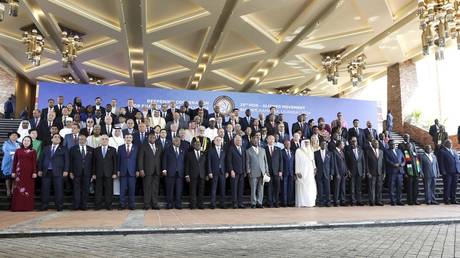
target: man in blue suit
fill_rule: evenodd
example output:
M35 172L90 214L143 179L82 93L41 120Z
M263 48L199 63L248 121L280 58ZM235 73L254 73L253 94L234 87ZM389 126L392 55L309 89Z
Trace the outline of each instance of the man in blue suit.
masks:
M325 141L320 141L320 149L314 153L314 157L317 171L316 172L316 178L318 193L318 198L319 206L323 206L330 207L330 184L332 173L331 175L332 154L328 149L328 143Z
M40 210L44 211L48 209L49 197L51 183L53 183L55 203L57 211L62 211L63 207L63 178L67 177L69 169L69 156L67 151L61 144L61 136L57 133L52 136L51 140L52 144L43 149L39 164L39 170L38 174L42 179L42 186L41 193L42 205Z
M358 119L354 119L353 122L353 127L348 129L348 139L351 139L352 137L356 137L358 142L358 144L360 147L364 147L364 144L366 140L365 135L365 133L363 129L359 128L359 121Z
M443 177L444 199L444 204L457 204L456 197L456 191L457 187L458 175L460 172L460 162L459 157L456 150L453 149L451 140L446 140L444 144L439 153L439 162L440 172Z
M282 186L283 198L282 200L285 207L294 206L295 202L294 193L294 181L295 159L295 153L291 151L291 141L288 139L284 139L284 150L282 150L283 166L283 177L282 181L283 187Z
M139 147L148 142L148 136L147 127L145 123L141 123L138 127L138 131L137 131L132 134L133 136L133 144L138 146Z
M229 148L227 154L227 169L230 173L231 177L232 201L232 205L234 209L239 208L244 208L243 202L244 180L246 176L246 158L245 150L242 146L242 140L241 136L237 135L234 139L234 143Z
M403 179L405 162L403 154L400 150L395 147L394 140L389 140L388 145L389 143L389 149L385 152L386 170L389 177L390 191L390 202L393 207L395 204L395 198L396 200L396 204L402 206L404 205L401 200Z
M434 205L438 204L436 201L435 196L436 178L439 177L439 167L438 162L436 156L432 153L432 149L431 145L426 145L424 149L424 153L419 155L421 170L423 176L424 182L425 196L425 200L427 205Z
M181 141L179 137L174 137L172 145L166 146L163 156L162 167L162 172L165 177L166 175L166 185L167 205L167 209L171 209L175 207L177 209L182 209L182 196L184 176L184 171L185 151L180 148Z
M63 146L69 150L69 152L71 148L79 143L80 127L77 123L73 123L71 127L72 129L72 133L66 134L64 138Z
M132 143L133 137L130 133L124 136L125 144L118 147L118 170L117 174L120 179L120 205L119 209L122 210L126 208L126 191L128 191L128 205L130 210L135 210L135 196L136 178L139 177L139 172L137 168L137 161L138 147Z
M214 145L208 153L208 166L209 172L208 177L212 180L211 187L211 209L214 209L216 206L216 199L217 189L219 186L220 200L220 208L225 210L225 188L226 178L228 178L228 173L226 170L226 165L225 163L226 157L223 145L222 144L223 139L218 136L214 138Z

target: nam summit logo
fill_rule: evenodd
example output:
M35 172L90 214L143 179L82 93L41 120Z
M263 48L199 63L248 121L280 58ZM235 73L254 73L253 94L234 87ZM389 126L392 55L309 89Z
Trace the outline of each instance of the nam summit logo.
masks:
M228 96L223 95L216 98L213 103L213 107L217 105L218 106L220 107L220 113L225 116L229 115L233 110L235 108L235 104L233 100Z

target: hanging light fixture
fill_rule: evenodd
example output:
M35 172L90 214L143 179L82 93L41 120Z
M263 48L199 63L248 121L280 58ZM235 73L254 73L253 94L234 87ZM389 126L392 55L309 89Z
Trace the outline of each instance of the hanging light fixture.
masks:
M26 53L27 59L31 62L33 66L39 66L40 64L41 54L43 51L44 46L45 42L42 36L43 35L40 35L36 29L32 29L30 34L26 30L23 34L23 39L22 37L23 42L26 46Z
M434 48L436 60L444 60L444 49L449 39L456 40L458 49L460 50L460 0L418 0L418 4L417 15L419 16L420 24L420 28L422 31L422 46L424 55L430 55L430 48Z
M363 78L363 72L366 68L365 66L366 62L365 61L366 57L364 54L360 55L355 59L354 59L349 63L347 68L350 76L350 80L353 86L354 87L358 86L359 82L361 82Z
M83 43L81 42L81 38L77 35L69 35L66 31L62 31L62 38L63 48L62 57L63 67L68 67L68 65L73 63L76 60L78 51L79 50L83 47Z
M75 80L71 74L65 74L67 75L63 75L62 74L61 79L64 83L77 84L76 80Z
M17 17L18 16L19 8L19 0L0 0L0 22L4 20L6 11L8 11L8 15L13 17Z
M339 76L338 68L341 63L341 55L338 54L331 58L328 54L327 56L323 58L322 63L324 69L326 73L327 79L330 83L331 81L333 85L337 85Z

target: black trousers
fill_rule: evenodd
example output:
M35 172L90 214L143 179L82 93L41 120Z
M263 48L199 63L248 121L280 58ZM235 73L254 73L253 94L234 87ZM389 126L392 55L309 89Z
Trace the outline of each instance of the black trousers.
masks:
M216 201L217 190L219 186L220 204L222 206L226 205L225 204L225 193L226 179L224 174L218 175L219 174L214 174L212 179L211 188L211 206L215 206L216 202Z
M384 178L383 175L373 175L375 176L368 177L368 182L369 188L368 186L369 194L369 202L370 204L381 203L382 201L382 194Z
M110 208L112 207L113 195L113 181L112 177L100 176L101 177L96 177L95 186L95 204L96 208L100 208L103 206L106 208Z
M345 201L345 195L346 177L344 176L334 176L334 184L335 188L334 193L334 202L337 206L339 203L344 203Z
M362 186L362 177L358 174L354 174L356 175L352 175L350 179L350 199L352 204L355 204L356 202L360 203L361 201L361 197L362 189L361 184Z
M270 175L271 179L269 183L268 184L268 202L270 206L277 205L279 205L280 187L280 178L278 175L278 173Z
M448 173L450 174L443 175L443 179L444 201L446 204L449 200L451 202L455 202L456 200L456 193L458 178L458 174L454 173Z
M243 201L244 183L244 174L236 174L235 172L235 178L231 178L232 199L232 201L234 206L240 205L243 205Z
M63 176L53 176L52 171L48 170L48 171L44 177L42 177L41 200L42 198L42 209L47 209L49 204L49 197L50 193L51 185L53 185L54 193L55 205L57 209L62 209L63 207Z
M203 201L205 185L205 179L203 178L198 177L194 178L190 178L190 207L192 208L196 208L198 203L198 207L203 207Z
M409 205L413 204L417 201L418 191L418 183L419 179L418 174L413 175L415 176L408 176L407 185L407 197L408 203Z
M166 187L167 203L167 207L172 209L175 205L175 208L182 208L182 200L183 184L184 178L176 174L175 176L167 176L166 179Z
M160 176L158 175L146 175L143 179L144 204L144 207L149 208L154 207L158 207L158 202L159 186Z
M321 206L322 205L330 204L330 177L327 177L323 175L318 175L320 176L315 177L317 185L318 195L318 202Z
M83 208L81 209L86 209L87 207L87 203L90 187L90 182L91 178L90 175L81 175L75 176L74 174L73 185L73 208L76 209Z

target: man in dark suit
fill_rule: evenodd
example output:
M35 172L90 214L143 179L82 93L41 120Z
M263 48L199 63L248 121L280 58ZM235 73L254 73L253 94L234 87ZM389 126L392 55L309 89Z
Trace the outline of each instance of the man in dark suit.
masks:
M156 141L154 133L153 134L148 135L148 142L145 142L141 147L139 151L138 158L138 166L140 173L140 175L143 179L144 203L144 209L147 210L152 207L156 210L159 210L158 202L159 186L161 172L162 150L163 150Z
M365 130L364 128L365 138L366 139L378 139L378 135L376 129L372 128L372 123L369 121L368 120L366 124L367 128ZM369 136L372 136L372 138L369 138Z
M63 210L63 177L68 177L69 165L69 155L67 151L61 144L61 136L57 133L52 136L51 140L52 144L43 148L43 149L39 164L39 170L38 175L42 177L41 200L41 210L48 210L49 196L51 184L53 184L55 203L58 212Z
M437 137L436 137L439 132L441 126L438 119L435 119L434 122L434 124L430 126L429 130L429 134L430 134L434 143L436 143L435 141Z
M434 205L438 204L435 197L436 179L440 174L439 165L436 156L432 153L432 149L431 145L426 145L424 148L424 153L419 155L421 170L423 174L425 194L425 200L427 205Z
M243 201L244 183L244 179L246 176L246 156L244 150L242 146L242 140L241 136L237 135L234 139L233 144L229 148L227 152L227 169L230 173L231 178L232 200L232 205L234 209L239 208L244 208Z
M207 121L209 119L208 116L209 115L208 110L204 108L204 102L203 100L199 100L198 105L198 107L193 111L193 115L191 116L191 120L192 119L196 116L198 115L199 111L203 111L203 119Z
M166 149L167 147L171 145L171 141L167 139L167 131L165 129L161 129L160 133L160 137L156 140L157 145L158 144L162 151Z
M113 124L113 120L112 116L109 115L104 117L104 122L105 123L101 124L101 134L107 134L108 136L112 136L112 132L114 128ZM112 115L114 114L110 113L108 113Z
M251 111L250 109L246 109L245 113L245 117L242 117L240 120L241 127L243 131L245 131L247 127L251 127L253 125L254 119L251 115Z
M34 109L32 112L32 117L29 121L30 123L31 129L37 129L38 125L40 124L41 118L41 113L38 109Z
M177 209L182 209L182 197L184 174L185 151L180 148L181 141L179 137L175 137L172 142L172 145L167 146L163 153L162 164L162 172L165 177L166 175L166 185L167 205L167 209L171 209L175 207Z
M128 119L126 123L127 127L127 128L122 130L123 135L129 134L133 134L138 131L134 128L135 124L133 119Z
M332 167L331 169L332 161L332 153L328 150L327 145L328 145L326 141L320 141L320 149L314 153L314 157L316 166L316 176L315 174L317 184L318 194L318 200L319 206L324 207L330 207L330 185L332 174Z
M217 189L219 186L220 202L220 208L225 209L225 188L226 178L228 177L228 173L226 169L226 154L223 147L222 143L222 139L219 135L214 138L214 145L208 153L208 170L209 172L208 177L212 180L211 187L211 209L214 209L216 206L216 201Z
M166 122L169 122L174 120L174 113L178 113L179 111L180 110L176 108L176 103L175 101L171 101L170 103L170 107L167 111L166 120L165 118ZM178 118L179 120L179 115Z
M358 119L354 119L353 122L353 127L348 129L348 136L350 140L352 137L356 137L357 138L358 146L362 147L364 146L365 138L365 134L363 130L364 129L359 128L359 121Z
M457 204L456 197L456 191L457 187L458 175L460 172L460 162L459 157L457 151L452 148L452 144L451 140L446 140L443 147L439 153L439 164L440 172L443 177L444 199L444 204Z
M81 209L82 210L87 210L87 201L90 188L90 182L92 174L93 168L93 148L86 145L86 135L79 135L78 140L78 144L71 147L69 154L70 160L70 177L73 181L73 195L74 199L73 208L75 210Z
M41 112L41 116L42 120L46 120L48 116L48 113L50 113L50 111L54 111L57 117L58 112L57 107L56 109L54 99L50 98L49 100L48 98L48 106L47 108L43 108Z
M268 143L265 148L268 166L271 179L268 185L268 203L270 208L279 208L280 184L281 179L283 176L283 159L281 149L275 146L274 147L275 142L275 138L272 134L266 138Z
M291 141L285 138L284 143L284 150L280 151L282 152L283 163L282 194L283 198L282 199L284 207L293 206L295 201L294 196L295 188L294 190L295 158L295 154L291 149Z
M362 206L363 204L361 200L361 195L362 189L361 187L362 181L365 177L365 160L363 151L358 145L358 141L356 137L352 137L350 141L351 143L350 147L345 152L346 161L348 170L350 174L350 188L351 206L356 205Z
M137 168L137 156L139 151L139 147L131 142L134 140L132 135L128 134L124 136L125 141L124 145L119 146L118 151L118 175L120 178L120 205L119 209L125 209L127 203L129 207L130 211L135 209L135 195L136 179L140 174ZM126 191L128 191L128 202L127 202L126 197Z
M401 151L395 147L394 140L389 140L389 148L386 152L384 156L385 156L386 166L386 170L389 177L390 199L390 205L394 206L396 200L396 204L402 206L404 205L401 200L403 179L404 171L404 166L405 164L404 157Z
M203 201L205 184L207 166L206 159L206 154L201 151L201 144L197 141L192 143L193 149L188 152L186 156L185 171L185 177L186 181L190 184L190 208L194 209L198 206L199 209L204 209ZM197 196L197 191L198 193L198 199Z
M276 119L275 115L273 114L269 116L268 121L266 121L266 125L265 126L267 130L268 135L273 135L278 132L277 125L278 127L278 125L275 119Z
M138 146L142 146L144 143L148 142L148 136L147 127L145 123L141 123L139 126L139 130L133 133L133 144Z
M96 97L95 100L95 105L93 107L94 112L96 113L97 109L98 110L103 114L105 113L105 109L102 105L102 99L100 97Z
M128 98L128 104L125 108L126 112L125 116L127 120L129 119L133 119L133 122L136 119L135 116L139 111L135 106L134 108L134 101L131 97L129 100Z
M60 123L59 119L56 119L56 115L54 112L50 112L45 119L41 119L37 129L39 139L43 141L44 143L48 143L51 142L51 136L50 132L52 127L55 126L58 128L58 132L62 127L62 123Z
M93 158L94 164L94 168L92 171L92 180L95 181L95 207L98 211L103 205L103 197L104 199L104 207L108 210L112 210L113 184L113 179L117 179L117 168L118 164L117 159L117 151L114 147L108 146L109 141L109 137L105 134L100 137L101 146L97 147L94 151Z
M344 143L341 141L336 142L336 148L332 152L332 165L331 163L333 173L332 173L334 181L334 207L341 206L346 206L345 201L345 189L346 179L348 172L345 156L343 152L344 147Z
M216 105L215 107L214 105L214 113L210 114L209 115L208 120L212 118L217 119L219 117L221 117L223 122L225 122L225 116L220 113L220 106Z
M419 173L420 173L419 169L417 165L417 152L414 144L410 142L410 138L409 134L404 134L402 143L398 144L398 147L402 152L405 159L405 168L404 168L407 178L408 176L407 189L407 199L409 205L417 205L421 204L417 201L418 193Z
M80 131L80 134L83 134L88 137L92 135L94 130L94 120L91 118L87 118L86 121L86 128L82 128Z
M380 206L384 205L382 199L383 183L385 179L385 165L384 152L379 148L379 144L377 139L373 139L371 147L365 150L366 166L366 170L368 178L369 200L369 205L372 206L376 205Z
M292 130L291 130L293 134L296 132L301 131L302 133L301 137L305 139L309 139L311 135L312 134L311 129L307 124L305 120L306 120L306 115L304 114L302 114L297 116L297 122L293 123L292 126Z

